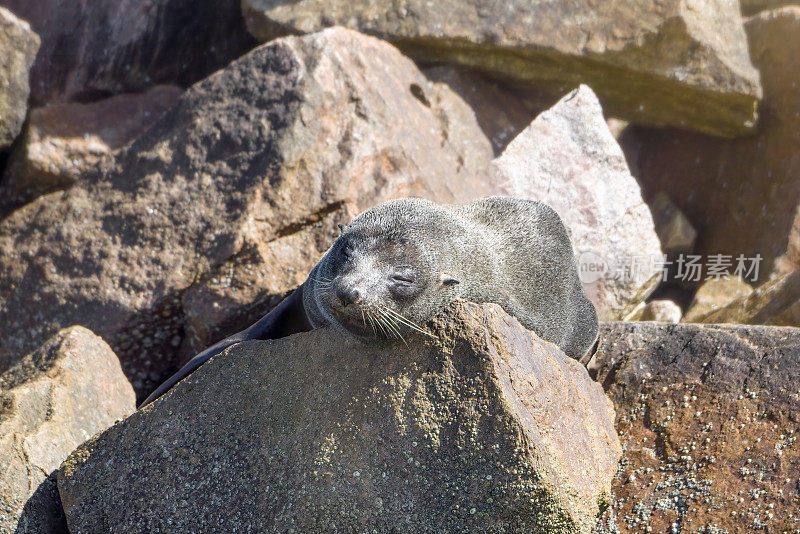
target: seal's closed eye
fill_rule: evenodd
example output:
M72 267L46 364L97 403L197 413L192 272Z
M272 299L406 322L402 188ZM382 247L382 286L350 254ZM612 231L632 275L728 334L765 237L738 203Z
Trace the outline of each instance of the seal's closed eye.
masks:
M415 281L415 274L413 268L409 266L397 266L391 276L391 279L395 282L401 284L412 285Z

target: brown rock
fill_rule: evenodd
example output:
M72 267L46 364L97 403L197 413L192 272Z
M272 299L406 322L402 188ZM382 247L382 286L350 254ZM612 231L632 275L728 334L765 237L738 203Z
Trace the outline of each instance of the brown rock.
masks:
M568 228L578 259L584 290L595 306L601 319L622 318L647 297L660 277L661 250L649 209L642 199L639 187L629 171L622 151L608 129L598 101L591 89L582 86L560 100L558 104L535 119L527 129L517 136L492 164L494 193L542 201L553 207L559 214Z
M189 85L221 68L253 47L255 43L245 29L238 0L123 0L112 2L104 0L3 0L3 4L18 16L27 20L42 39L42 45L31 72L31 100L36 107L53 102L94 100L112 94L143 91L157 84Z
M762 11L770 10L782 7L788 5L796 5L798 4L797 0L740 0L742 14L746 16L754 15Z
M723 307L709 312L697 319L698 322L709 323L726 323L757 324L783 326L800 326L800 270L794 272L764 284L751 293L733 300Z
M666 299L655 299L641 306L632 317L626 318L626 320L648 321L676 323L681 321L682 313L680 306L672 300Z
M652 199L657 192L664 191L696 226L698 236L695 252L706 256L719 253L750 258L760 254L764 259L759 270L759 283L767 280L778 259L787 252L793 223L800 204L800 160L797 156L800 138L800 56L795 51L800 49L800 7L787 7L782 9L763 13L748 20L746 24L754 64L760 69L764 92L757 135L733 141L673 130L631 129L628 134L638 136L642 146L636 164L646 199ZM782 266L781 273L800 267L800 263Z
M449 63L476 69L523 86L546 90L553 95L562 95L582 82L594 88L610 115L644 123L685 127L719 135L734 136L750 132L756 120L755 107L761 92L757 72L750 63L738 3L725 0L703 2L675 0L656 2L588 2L575 0L558 2L488 0L407 0L401 3L389 0L307 0L299 3L276 0L243 0L242 5L248 29L261 42L289 33L308 33L333 25L343 25L396 43L402 51L419 62Z
M127 145L145 131L175 103L182 92L180 88L172 86L157 86L146 93L119 95L90 104L70 103L32 109L21 140L11 155L1 191L6 195L0 203L0 211L13 209L44 193L69 186L113 152Z
M665 253L672 257L682 254L690 254L693 250L697 236L697 232L691 223L666 194L658 192L650 206L657 234L661 242L661 246Z
M753 292L753 287L739 276L726 276L719 278L707 280L699 287L692 300L683 319L684 322L703 322L702 317L717 309L722 308L733 301L749 295Z
M133 390L121 371L118 359L105 342L84 327L72 327L63 330L0 377L0 531L19 533L67 533L54 476L50 476L71 451L96 433L109 427L118 419L133 413L135 409Z
M30 89L29 80L29 73L40 44L39 38L31 29L27 22L18 18L8 10L0 5L0 149L8 147L21 131L27 110Z
M580 364L528 331L496 305L455 304L431 325L441 342L410 338L408 344L365 344L331 329L321 329L273 341L241 343L209 362L159 400L80 448L61 466L59 487L71 532L163 530L196 531L212 523L216 529L233 532L244 525L259 532L359 530L431 532L488 531L590 532L621 452L613 429L611 404ZM119 480L137 480L135 492Z
M470 105L483 132L490 139L495 156L500 155L512 139L528 126L535 116L553 105L558 100L549 96L537 94L533 91L520 91L484 76L477 72L448 66L437 66L423 70L430 81L445 84Z
M648 527L654 532L795 532L800 522L800 448L797 441L800 436L800 330L792 328L736 326L667 325L648 323L607 323L601 327L601 343L590 367L595 369L597 378L614 402L624 454L613 485L614 501L602 518L607 532L641 532Z
M468 107L445 86L431 84L410 61L385 42L344 29L333 29L308 36L281 39L260 47L187 91L161 120L97 174L89 176L65 192L49 194L9 215L0 225L0 367L7 366L46 335L67 324L82 323L104 337L119 356L138 393L145 394L178 364L176 350L190 333L192 348L216 341L205 337L220 331L219 323L255 320L270 308L240 310L240 302L271 303L296 285L329 246L337 224L376 203L396 197L419 196L444 203L466 201L486 194L486 169L493 153ZM240 282L224 286L230 276Z

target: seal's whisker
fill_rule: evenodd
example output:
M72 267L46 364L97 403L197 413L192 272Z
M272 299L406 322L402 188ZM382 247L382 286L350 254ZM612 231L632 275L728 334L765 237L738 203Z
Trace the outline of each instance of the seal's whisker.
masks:
M407 345L407 343L399 331L396 325L397 321L395 320L385 311L379 308L378 307L378 312L383 316L387 323L389 327L404 344Z
M372 314L370 309L367 309L367 314L366 316L374 334L377 336L377 331L374 322L374 318Z
M381 317L376 315L375 317L376 323L376 324L383 334L384 336L389 337L391 337L390 336L385 327L384 323L381 319Z
M438 337L415 323L398 312L387 307L383 308L394 317L398 321L408 327L421 333L431 337L438 340Z

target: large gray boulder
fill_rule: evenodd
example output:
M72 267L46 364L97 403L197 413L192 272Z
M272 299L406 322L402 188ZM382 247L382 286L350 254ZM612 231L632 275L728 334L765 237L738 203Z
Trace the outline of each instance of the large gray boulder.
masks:
M501 156L494 160L491 167L493 193L541 201L553 207L565 222L575 250L585 293L594 304L601 320L622 319L647 297L660 279L661 248L650 211L642 198L639 186L629 171L623 152L609 130L596 96L588 86L581 86L538 117L510 143Z
M757 102L761 94L757 72L751 64L737 0L674 0L630 2L617 0L598 2L575 0L548 2L529 0L304 0L243 0L242 5L248 30L262 42L284 34L313 32L332 25L343 25L393 42L417 61L455 64L479 69L493 76L560 95L585 82L597 92L610 115L649 124L677 126L730 137L750 132L755 123Z
M800 526L800 494L798 486L800 471L800 329L766 326L663 324L626 322L601 324L600 345L589 367L615 404L616 424L625 452L613 485L614 501L603 516L604 532L634 531L661 532L796 532Z
M0 221L0 370L63 326L78 323L91 328L110 343L139 394L146 394L188 356L262 316L286 293L300 284L339 232L336 226L374 204L394 197L419 196L444 203L472 200L488 193L486 170L493 153L467 105L445 86L430 83L412 63L389 44L346 29L332 29L312 35L279 39L257 49L189 89L156 124L97 173L84 178L67 191L45 195Z
M159 84L189 85L205 77L246 52L257 43L246 33L238 0L119 0L112 2L104 0L2 0L2 4L29 23L41 38L41 48L31 71L31 100L36 107L55 102L92 100L124 92L140 92Z
M30 89L29 78L30 70L40 44L39 38L27 22L18 18L10 11L0 5L0 149L8 148L20 132L26 116Z
M95 434L113 425L115 421L131 414L135 409L134 392L122 372L117 358L105 342L84 327L73 327L62 330L4 374L0 374L0 532L22 534L67 533L57 491L54 472L71 451Z
M407 345L362 342L333 329L320 329L277 340L241 343L214 358L163 397L78 449L62 464L58 486L72 534L95 532L235 531L282 532L378 531L441 532L484 531L590 532L621 453L614 428L611 404L581 365L525 329L496 305L454 304L430 325L439 341L411 336Z

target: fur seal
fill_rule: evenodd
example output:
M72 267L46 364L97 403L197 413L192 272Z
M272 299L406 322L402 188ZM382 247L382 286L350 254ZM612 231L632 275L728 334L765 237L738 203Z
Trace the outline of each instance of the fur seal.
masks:
M143 406L153 401L211 357L238 342L255 339L273 339L329 325L362 337L400 338L414 330L426 333L423 325L456 298L498 304L542 338L559 346L569 356L579 360L591 350L598 336L597 311L582 291L572 246L563 222L554 210L541 202L505 197L491 197L463 205L443 206L426 200L410 198L389 201L368 209L342 228L342 233L310 273L306 281L267 315L248 328L201 352L143 401Z

